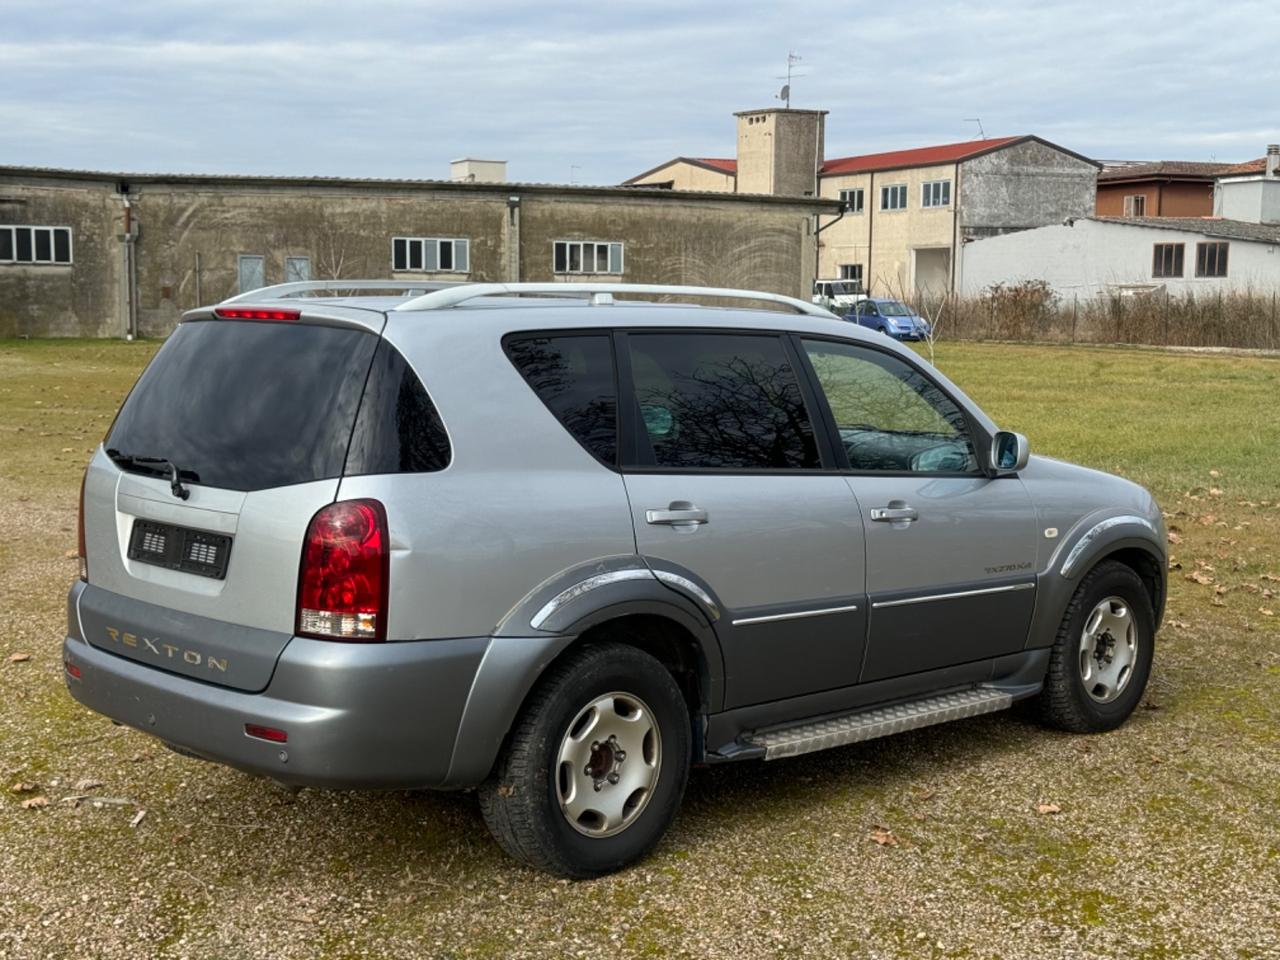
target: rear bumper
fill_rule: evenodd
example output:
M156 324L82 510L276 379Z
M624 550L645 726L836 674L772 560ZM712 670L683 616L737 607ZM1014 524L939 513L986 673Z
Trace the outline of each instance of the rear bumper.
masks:
M487 775L512 717L548 655L545 640L526 638L495 640L487 637L369 644L330 642L293 637L281 654L266 689L254 694L181 676L89 645L80 630L76 599L84 584L76 583L69 598L68 625L63 658L80 673L64 672L69 692L79 702L97 712L209 760L295 785L347 788L417 788L473 786ZM245 724L256 724L287 731L287 743L276 743L247 736ZM489 655L494 644L505 647L500 655ZM484 688L484 697L472 698L475 688ZM481 677L483 663L492 663Z

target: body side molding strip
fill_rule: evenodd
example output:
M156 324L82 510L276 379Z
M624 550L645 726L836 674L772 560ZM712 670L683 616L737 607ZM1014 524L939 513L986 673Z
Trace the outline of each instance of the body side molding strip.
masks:
M975 589L942 594L937 594L886 601L875 602L871 605L877 609L976 596L1032 589L1037 585L1033 582L1029 581L1021 583L995 587Z
M737 619L732 621L732 626L739 626L807 618L847 612L853 612L859 609L857 605L844 606L818 609Z

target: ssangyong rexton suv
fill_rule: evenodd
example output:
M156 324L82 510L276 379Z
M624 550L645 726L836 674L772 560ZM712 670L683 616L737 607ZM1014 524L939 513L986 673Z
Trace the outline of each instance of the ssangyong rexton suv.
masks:
M82 575L69 594L65 679L79 702L186 752L295 785L347 788L478 788L483 816L503 849L530 865L578 878L614 870L646 854L673 820L691 764L779 758L996 710L1030 697L1048 724L1076 732L1111 730L1128 718L1146 686L1166 588L1165 528L1148 492L1114 476L1031 456L1021 435L1001 431L950 381L903 347L795 299L739 291L611 285L460 285L405 297L387 283L341 281L269 288L187 314L134 386L84 477L81 512ZM617 300L618 293L753 300L792 312Z

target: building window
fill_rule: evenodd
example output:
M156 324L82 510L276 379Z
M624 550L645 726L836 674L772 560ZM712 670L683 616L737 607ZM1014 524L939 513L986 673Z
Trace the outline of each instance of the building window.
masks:
M856 282L861 285L863 278L863 265L859 263L857 264L839 264L839 278L843 280L851 280Z
M284 264L285 268L284 275L285 282L303 282L311 280L311 263L309 257L286 257Z
M623 243L588 241L556 241L553 245L553 272L558 274L567 273L597 274L608 273L619 274L623 273Z
M1228 266L1228 250L1229 244L1225 242L1208 242L1197 244L1196 277L1226 277Z
M444 272L469 273L469 239L418 238L394 237L393 242L393 271Z
M1124 197L1124 217L1144 217L1146 214L1146 199L1145 195L1128 195Z
M239 289L241 293L259 289L265 286L264 257L257 255L241 255L238 259L238 269Z
M864 199L865 193L863 188L853 188L839 190L839 199L847 214L858 214L863 212L864 208Z
M1185 244L1154 244L1152 275L1155 278L1182 278L1184 273L1184 254Z
M950 205L951 199L951 180L941 180L922 183L922 207L946 207Z
M0 225L0 263L13 264L63 265L72 263L72 251L71 230L66 227L15 225Z
M881 197L881 210L901 210L907 207L907 184L882 186Z

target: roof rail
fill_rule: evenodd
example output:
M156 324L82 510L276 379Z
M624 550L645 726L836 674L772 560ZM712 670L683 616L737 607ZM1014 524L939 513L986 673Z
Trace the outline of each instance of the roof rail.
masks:
M456 286L465 286L465 283L438 281L362 280L335 280L298 281L268 286L244 292L224 300L223 304L251 302L267 299L280 299L311 292L324 291L379 291L388 292L399 291L418 295Z
M612 283L515 283L468 283L434 291L407 301L393 308L396 312L412 312L450 308L480 297L535 295L587 298L592 306L613 304L613 294L646 294L707 297L761 301L785 305L802 314L827 318L836 317L831 312L817 305L795 298L768 292L711 287L671 285Z

